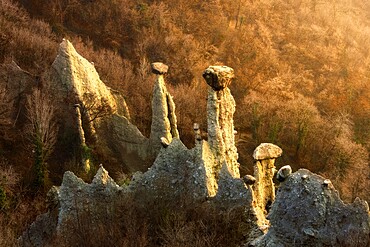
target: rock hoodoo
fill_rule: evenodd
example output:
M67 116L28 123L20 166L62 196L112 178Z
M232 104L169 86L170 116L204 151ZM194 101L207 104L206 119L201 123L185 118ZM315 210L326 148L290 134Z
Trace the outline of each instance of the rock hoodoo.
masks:
M165 86L164 77L168 70L168 66L159 62L152 64L152 70L157 76L153 91L153 114L150 138L146 138L130 121L130 115L123 96L119 92L112 90L102 82L93 64L78 54L71 43L66 39L60 45L58 55L52 66L54 70L54 79L50 81L51 94L55 99L59 107L63 108L60 118L65 120L66 124L62 130L68 132L72 130L81 142L80 146L87 147L94 146L98 153L111 163L122 164L124 169L133 172L138 170L145 171L152 163L164 143L171 143L172 139L179 137L175 112L175 105L172 98ZM83 152L80 156L82 170L89 170ZM75 105L79 105L78 109L72 110Z
M60 45L58 54L52 65L53 71L53 79L49 81L50 92L59 108L61 108L59 119L64 119L64 127L59 131L65 135L76 135L80 141L79 149L82 171L88 171L89 155L86 153L89 147L95 146L97 152L112 163L123 164L125 170L130 170L134 171L146 169L154 158L149 148L149 142L129 120L129 112L123 96L105 85L101 80L93 64L78 54L72 44L67 40L63 40ZM78 109L73 107L78 105Z
M256 179L256 183L254 186L254 193L258 208L266 215L271 205L275 199L275 186L273 180L276 170L275 163L275 159L281 156L282 152L281 148L273 144L269 143L262 143L254 150L253 157L255 160L254 171L254 175Z
M232 80L234 77L234 71L232 68L225 66L210 66L204 71L203 76L207 83L207 84L213 88L213 90L218 91L222 90L226 88L230 85Z
M169 144L173 138L179 138L179 133L177 129L177 121L175 113L175 105L173 100L165 85L164 76L167 72L168 66L160 62L156 62L151 64L153 73L157 75L156 81L154 86L152 104L152 123L151 128L150 143L155 152L159 152L161 145L161 139L165 138Z
M47 213L39 216L19 240L20 246L47 246L54 236L64 239L67 244L73 238L74 230L79 227L78 214L83 214L91 223L90 227L94 228L94 223L101 222L114 215L113 207L121 200L132 198L146 209L160 201L162 205L178 207L184 204L191 205L213 205L220 210L241 209L245 217L248 226L243 234L248 238L246 246L284 246L289 245L312 246L367 246L369 242L370 223L368 203L358 199L351 205L345 205L340 199L332 184L321 177L303 169L291 174L291 167L283 166L279 176L284 180L279 186L275 199L275 186L273 182L275 171L275 159L282 155L282 150L276 145L264 143L257 147L252 157L255 159L254 176L248 175L240 179L237 150L235 146L234 135L233 115L235 111L235 102L228 87L234 75L231 68L224 66L211 66L202 74L209 85L207 105L208 141L202 140L198 125L194 124L196 146L189 150L180 140L176 124L175 105L165 86L164 75L169 68L161 63L152 63L152 70L157 76L153 92L153 118L150 138L145 138L125 116L120 114L118 103L103 83L92 77L95 73L91 64L87 65L72 48L68 41L63 41L59 56L53 66L60 75L59 85L54 85L65 93L69 91L75 95L74 103L86 104L84 93L98 91L93 96L99 98L107 98L106 103L113 111L98 121L92 121L96 130L97 140L107 153L126 164L132 171L136 171L129 185L119 186L109 176L107 171L101 166L90 185L70 172L65 172L61 187L53 187L50 193L50 207ZM85 131L80 111L75 110L71 113L82 121L73 121L73 126L81 128L80 138L82 144ZM148 157L156 158L152 164ZM137 165L137 163L147 164L147 167Z
M153 73L155 74L162 75L167 74L168 70L168 66L160 62L155 62L151 64L152 70Z
M229 170L233 177L239 178L240 176L239 172L238 155L234 138L234 130L233 117L235 110L235 101L228 88L234 75L233 69L226 66L211 66L203 72L203 76L210 87L208 91L207 106L207 118L208 142L217 162L215 169L215 172L219 171L223 163L226 162Z

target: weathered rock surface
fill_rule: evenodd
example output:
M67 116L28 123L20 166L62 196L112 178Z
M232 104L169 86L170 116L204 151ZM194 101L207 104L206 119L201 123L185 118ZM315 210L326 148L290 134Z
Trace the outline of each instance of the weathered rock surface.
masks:
M357 199L352 205L344 204L329 181L306 170L300 170L292 175L290 167L284 166L281 171L282 180L275 199L275 186L273 182L275 171L275 159L282 155L282 150L274 144L262 144L254 151L255 165L254 177L246 176L244 180L240 178L237 151L234 142L233 114L235 110L235 102L227 87L216 91L210 87L208 94L208 141L197 139L195 148L188 150L178 137L173 101L165 87L162 73L157 73L157 79L153 97L153 118L152 133L150 139L145 138L127 118L117 113L112 114L99 123L96 133L99 137L99 142L108 154L130 162L129 166L138 160L142 163L153 148L159 151L152 166L144 172L135 173L130 184L120 187L109 176L107 172L101 165L91 184L87 184L70 172L65 172L62 184L59 189L55 187L50 191L49 212L39 217L19 239L20 246L47 246L54 236L64 239L68 243L79 226L81 214L89 223L89 228L93 229L96 222L106 222L107 216L114 217L114 207L119 200L131 198L144 208L150 210L150 205L157 204L174 208L186 205L210 204L221 210L236 209L243 211L248 226L245 235L249 246L365 246L369 244L369 209L366 202ZM216 72L217 79L223 80L222 73ZM226 80L230 77L226 72Z
M213 78L214 76L219 81L229 81L225 83L223 88L216 91L212 86L209 88L207 102L207 120L208 142L217 162L215 168L216 172L220 170L225 161L233 177L239 178L240 176L239 172L238 155L235 143L233 117L235 110L235 101L228 88L227 87L231 82L232 77L229 73L232 69L225 66L220 67L216 66L211 66L203 73ZM207 77L205 77L208 84L209 84Z
M175 106L171 96L166 89L163 76L168 71L168 66L161 63L154 63L153 71L158 74L153 94L153 110L152 131L149 139L143 136L136 126L130 123L130 115L124 97L118 92L110 89L101 81L94 65L78 54L71 43L65 39L60 45L58 55L52 66L55 72L55 79L51 81L52 94L60 107L65 108L61 111L64 115L59 117L66 120L61 133L74 131L75 135L79 135L80 146L85 146L84 137L88 147L94 145L97 153L110 163L123 165L124 170L134 172L139 170L144 171L150 166L161 148L161 137L165 137L170 143L174 137L179 137L176 124ZM80 104L80 114L76 114L71 108L76 104ZM86 164L82 164L84 170L86 170Z
M25 103L27 95L31 93L33 88L37 86L37 82L40 78L32 75L18 66L13 60L10 64L6 65L2 65L0 68L0 83L5 92L0 92L4 97L6 102L8 107L8 111L9 123L12 118L11 124L15 125L18 124L18 120L23 117L25 109ZM0 102L1 103L6 103L4 102Z
M152 72L155 74L163 75L167 73L168 71L168 66L160 62L156 62L151 64Z
M125 117L117 114L115 114L106 117L100 124L99 128L95 129L98 136L102 136L105 138L100 138L99 143L99 148L104 155L109 157L111 160L115 159L115 163L122 164L124 168L131 172L144 171L151 165L156 155L152 151L148 138L142 135L138 128L134 125Z
M369 208L367 203L357 198L352 204L345 204L339 197L338 193L330 182L327 186L324 183L325 179L304 169L301 169L287 178L285 182L281 184L277 192L275 201L268 216L271 226L266 234L252 242L249 246L329 246L369 246L370 223L369 212Z
M153 63L152 66L154 72L157 76L156 81L154 86L152 104L152 120L150 140L151 145L156 153L160 150L162 137L166 139L170 144L173 138L179 138L179 133L177 129L177 121L175 113L175 105L171 95L166 88L163 74L167 71L168 66L161 63Z
M129 189L138 197L143 198L140 200L160 200L164 203L174 205L184 203L186 199L189 204L191 200L198 201L204 201L208 197L206 169L200 161L198 154L199 150L188 150L178 138L174 138L167 148L162 148L155 161L152 167L129 185Z
M274 159L280 157L282 154L282 149L276 145L269 143L262 143L254 150L253 157L256 161L257 160Z
M116 112L117 108L117 104L110 90L101 80L93 64L78 54L72 44L67 40L63 40L59 48L58 54L52 66L58 74L61 80L56 86L59 90L63 90L67 94L76 94L76 103L81 103L85 105L95 104L91 107L98 109L104 103L112 112Z
M252 190L248 189L246 185L243 180L239 178L235 178L230 171L226 163L225 162L220 171L219 175L218 188L217 193L215 197L216 202L222 207L229 208L232 204L233 206L238 205L252 205L252 201L253 199L252 194Z
M97 219L101 219L112 209L114 200L117 196L118 192L121 188L109 176L107 171L101 166L90 185L86 183L72 173L67 171L64 175L62 184L59 190L59 203L60 205L58 217L57 233L66 236L74 232L72 231L79 226L79 215L87 214L89 216Z
M90 218L94 220L101 220L108 214L114 205L114 201L119 197L119 192L125 189L119 187L109 176L107 172L101 165L91 184L87 184L81 179L77 177L71 172L64 173L63 181L59 189L54 188L56 197L58 201L57 207L50 208L48 212L38 217L26 232L20 237L19 242L21 246L47 246L53 237L62 236L68 244L68 241L80 225L81 218Z
M213 90L218 91L223 89L229 86L231 82L234 77L234 71L232 68L225 66L210 66L204 71L203 76L207 83L207 84L213 88Z
M281 148L273 144L269 143L262 143L254 150L253 157L255 159L254 172L254 176L256 179L256 183L254 186L254 194L256 201L257 207L259 212L266 216L272 203L275 199L275 186L273 180L276 170L275 163L275 159L281 156L282 152ZM268 222L263 222L264 225Z
M282 182L286 180L291 174L292 172L292 168L288 165L281 167L277 173L276 175L276 179L280 182Z

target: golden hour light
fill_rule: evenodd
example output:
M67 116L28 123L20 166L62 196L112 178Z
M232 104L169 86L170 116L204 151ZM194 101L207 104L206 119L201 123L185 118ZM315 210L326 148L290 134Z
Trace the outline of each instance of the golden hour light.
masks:
M145 0L0 0L0 246L100 247L109 246L165 247L328 246L365 247L370 246L370 69L370 0L216 0L195 1L175 0L151 1Z

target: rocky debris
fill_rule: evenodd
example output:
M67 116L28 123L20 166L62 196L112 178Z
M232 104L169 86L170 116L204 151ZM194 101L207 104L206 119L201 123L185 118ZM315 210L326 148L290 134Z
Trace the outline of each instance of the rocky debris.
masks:
M232 78L231 74L233 74L233 69L225 66L211 66L202 74L209 85L209 78L203 75L209 75L211 78L216 77L218 82L228 81L228 83L223 83L224 87L221 89L216 90L211 86L208 91L207 106L207 120L208 142L217 162L215 165L215 171L219 171L225 160L233 177L239 178L240 176L239 172L238 155L235 143L233 117L235 110L235 102L233 97L227 87L230 83Z
M292 171L291 167L288 165L281 167L277 173L276 177L279 182L283 182L284 181L291 175Z
M352 204L345 204L339 197L338 193L335 189L332 184L322 177L312 173L305 169L300 169L287 178L285 182L278 189L275 200L268 216L271 225L267 233L259 238L251 242L248 246L313 246L369 246L370 223L369 210L367 202L357 198Z
M218 91L222 90L226 88L230 85L232 80L234 77L234 71L232 68L225 66L210 66L204 71L203 76L207 83L207 84L213 88L213 90Z
M177 128L177 119L175 113L175 105L172 97L166 88L163 74L168 66L161 63L152 63L153 72L158 75L157 76L153 91L152 106L152 121L150 139L150 143L156 154L161 149L161 138L163 137L167 139L170 144L173 138L179 138L179 134Z
M152 72L153 73L159 75L163 75L167 73L168 71L168 66L160 62L155 62L151 64Z

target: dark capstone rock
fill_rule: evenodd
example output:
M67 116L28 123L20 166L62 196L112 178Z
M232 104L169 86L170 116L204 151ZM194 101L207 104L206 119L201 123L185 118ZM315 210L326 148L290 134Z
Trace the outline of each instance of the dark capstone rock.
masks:
M243 177L243 180L246 185L251 185L255 184L256 180L256 178L250 175L247 175Z
M151 64L152 69L152 73L162 75L167 73L168 71L168 66L160 62L155 62Z
M209 86L211 86L215 91L219 91L229 86L231 82L234 77L234 71L232 68L225 66L210 66L203 72L203 76Z

